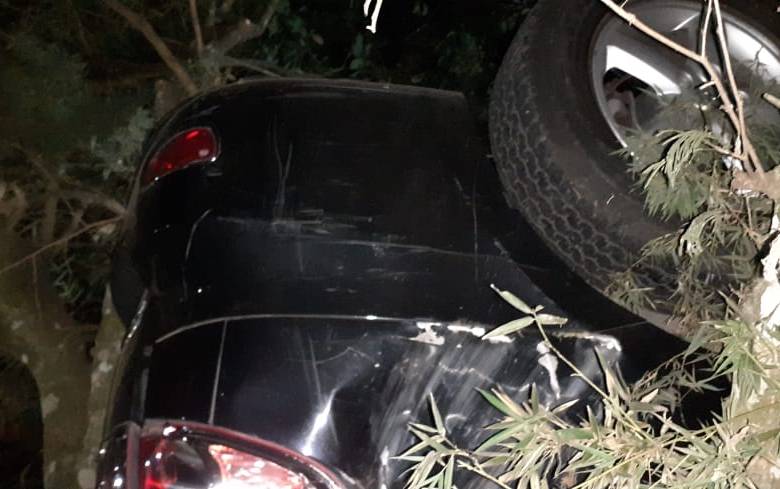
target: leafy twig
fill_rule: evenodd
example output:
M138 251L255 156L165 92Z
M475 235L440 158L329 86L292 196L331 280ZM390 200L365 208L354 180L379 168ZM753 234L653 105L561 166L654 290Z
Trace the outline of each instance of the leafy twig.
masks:
M745 163L745 170L759 173L763 172L762 163L744 129L744 114L737 114L743 110L740 93L737 91L730 94L705 52L699 53L691 50L661 34L643 22L634 14L629 12L612 0L601 0L606 6L630 25L667 47L701 65L707 73L722 103L722 109L741 139L742 148L747 154L741 158ZM722 46L726 46L721 28L717 33ZM719 17L719 5L716 0L714 7L716 17ZM737 101L736 111L732 98Z

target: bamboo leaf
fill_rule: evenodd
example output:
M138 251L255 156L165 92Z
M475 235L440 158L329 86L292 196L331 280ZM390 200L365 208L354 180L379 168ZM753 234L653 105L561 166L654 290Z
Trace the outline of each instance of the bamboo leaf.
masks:
M558 414L567 410L571 407L579 403L579 399L575 399L561 404L555 407L552 411L554 414Z
M505 336L523 329L534 323L534 319L531 315L526 317L511 321L499 326L481 337L483 340L493 338L499 336Z
M568 319L562 317L549 314L539 314L535 317L539 323L543 325L563 325L567 323Z
M488 449L514 436L524 428L523 424L516 423L514 427L503 430L493 435L483 442L476 450L477 453L483 452Z
M437 433L443 436L446 432L444 423L432 393L428 395L431 408Z
M556 431L556 437L557 435L561 441L567 442L575 440L589 440L594 438L594 434L589 429L583 428L564 428Z
M444 470L443 489L450 489L453 487L453 483L455 463L455 457L451 455Z
M523 301L510 292L508 291L498 289L493 283L489 286L504 300L515 308L522 312L526 314L533 314L534 310L530 307Z
M433 427L428 426L420 423L409 423L409 426L423 432L431 433L432 434L436 434L437 430Z
M480 389L476 389L486 400L489 404L499 411L508 416L513 418L517 417L520 413L514 411L495 395L493 393Z

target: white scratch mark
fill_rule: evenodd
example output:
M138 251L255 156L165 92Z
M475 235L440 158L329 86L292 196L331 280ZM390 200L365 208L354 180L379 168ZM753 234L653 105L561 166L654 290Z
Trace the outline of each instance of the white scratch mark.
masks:
M481 337L485 335L486 331L484 327L478 326L473 326L454 324L446 326L448 330L454 333L463 332L471 334L477 337Z
M445 339L437 334L434 330L434 326L441 326L441 323L435 322L424 322L418 321L416 324L418 328L422 330L417 336L410 339L413 341L440 346L445 343Z
M622 346L618 340L612 336L594 333L578 331L570 331L566 332L556 332L554 336L561 338L575 338L582 339L594 342L609 350L614 350L618 352L622 352Z

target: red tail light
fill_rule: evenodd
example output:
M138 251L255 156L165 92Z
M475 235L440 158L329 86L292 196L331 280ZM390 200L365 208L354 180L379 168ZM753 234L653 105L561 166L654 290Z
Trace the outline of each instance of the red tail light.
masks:
M216 137L211 129L204 127L196 127L180 133L171 138L150 160L144 172L143 183L147 184L165 175L193 164L213 161L218 156L218 145Z
M147 424L141 431L130 429L110 441L107 448L103 450L97 489L341 489L336 476L313 460L274 444L227 430L199 424L176 424L153 422Z

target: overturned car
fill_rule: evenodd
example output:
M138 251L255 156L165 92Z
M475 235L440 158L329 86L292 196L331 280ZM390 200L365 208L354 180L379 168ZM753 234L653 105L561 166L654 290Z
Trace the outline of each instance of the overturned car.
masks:
M400 488L405 465L392 459L411 443L406 424L429 417L427 395L432 394L446 413L446 427L462 444L477 444L481 428L498 418L475 391L495 387L522 401L534 385L543 402L555 404L579 398L583 407L599 399L531 333L483 340L486 331L517 316L517 311L493 293L491 283L555 314L565 314L524 272L529 266L544 267L539 257L525 253L521 242L531 240L503 200L499 179L483 148L463 97L455 93L391 85L321 80L248 81L196 97L175 110L150 137L138 177L131 218L118 254L111 291L127 327L99 464L98 488L148 489L231 487L254 488ZM601 377L595 351L630 377L656 365L679 346L679 341L634 318L606 326L579 321L576 316L552 338L558 348L595 380Z

